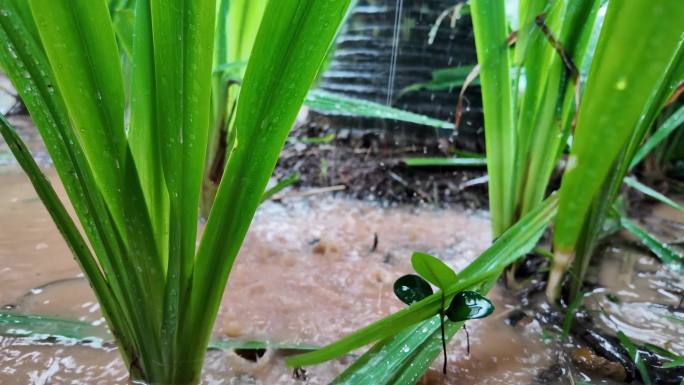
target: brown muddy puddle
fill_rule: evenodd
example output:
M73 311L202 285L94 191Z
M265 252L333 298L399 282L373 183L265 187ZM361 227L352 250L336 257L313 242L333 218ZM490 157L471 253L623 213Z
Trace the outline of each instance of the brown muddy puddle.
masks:
M295 343L326 344L403 307L391 292L394 279L411 271L409 256L414 249L436 254L459 271L490 244L489 225L486 213L424 207L384 207L375 203L352 201L323 194L306 197L287 197L278 203L268 202L260 207L230 278L215 329L216 337ZM102 324L99 309L75 262L25 177L12 165L0 169L0 306L13 305L19 313L51 316ZM558 344L543 338L544 330L535 320L512 328L505 321L517 301L507 297L502 288L496 288L491 296L498 310L488 319L469 322L471 353L467 355L464 335L460 332L449 347L449 373L445 380L438 371L431 372L425 384L569 384L583 375L568 369ZM660 296L664 284L684 290L684 285L678 275L654 267L653 259L637 253L628 267L618 258L608 258L612 271L629 270L622 275L607 273L599 278L605 288L587 298L609 309L612 318L601 321L624 325L625 333L642 341L663 345L680 354L684 353L683 331L653 315L652 303L677 306L677 295ZM0 338L0 384L127 384L127 373L114 348L37 342L18 338ZM279 352L269 352L254 364L229 351L211 350L208 354L202 384L297 384ZM308 369L308 384L327 384L352 361L350 357ZM620 305L604 299L608 291L621 297ZM548 376L558 364L564 367L559 376ZM377 249L372 247L377 233ZM435 368L442 365L438 358Z

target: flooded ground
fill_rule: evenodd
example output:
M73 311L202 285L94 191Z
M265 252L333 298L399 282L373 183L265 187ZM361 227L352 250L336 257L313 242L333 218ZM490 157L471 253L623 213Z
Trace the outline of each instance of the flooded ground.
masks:
M215 331L217 336L285 342L328 343L402 307L392 293L392 281L410 271L409 257L412 250L424 250L441 256L457 269L462 268L489 244L489 223L484 213L424 208L384 208L379 205L323 196L285 198L281 203L267 202L259 211L231 276ZM69 252L26 179L14 167L5 167L0 174L0 229L0 304L19 312L101 323L98 307ZM505 327L506 300L498 289L493 295L498 311L486 321L470 321L472 352L466 356L464 340L460 334L450 349L451 364L447 383L529 383L553 362L554 350L542 342L538 325L533 324L521 329ZM0 339L0 384L126 384L126 372L114 349L29 343L26 339ZM278 353L269 353L257 363L252 363L232 353L213 351L209 354L204 384L295 384ZM309 384L326 384L349 363L348 359L309 369ZM377 249L373 250L374 235L378 237Z
M233 271L215 329L216 336L250 340L320 344L328 343L402 307L391 292L394 279L410 271L409 256L414 249L437 254L457 270L463 267L490 244L489 225L485 212L423 207L383 207L378 204L320 195L305 197L287 196L280 202L269 202L261 206ZM0 168L0 306L25 314L45 315L102 324L99 308L72 257L25 177L13 165ZM449 374L445 379L436 369L423 380L427 384L571 384L574 378L590 379L574 369L561 348L535 319L509 327L506 320L518 305L498 287L491 293L498 310L486 320L469 322L472 354L466 354L466 343L461 332L451 344ZM679 276L658 266L654 259L632 249L609 248L598 274L599 285L584 301L606 310L600 320L610 328L617 324L630 337L662 346L680 354L684 353L684 340L680 326L665 317L668 308L677 307L684 285ZM127 384L127 375L114 347L43 343L17 338L0 338L0 384ZM208 354L203 384L298 384L284 366L282 354L270 351L255 364L231 352L213 350ZM348 358L308 369L308 384L327 384L353 360ZM596 384L610 382L594 379ZM377 248L372 248L377 234Z
M458 271L491 244L487 212L456 207L437 209L429 205L386 207L378 202L357 201L309 190L287 192L279 202L266 202L258 211L229 281L215 329L216 338L314 344L327 344L404 306L392 294L393 280L411 271L409 259L414 249L437 255ZM108 339L96 301L66 246L24 175L0 142L0 310L90 322ZM423 380L422 384L574 384L584 380L597 384L616 384L573 365L575 344L557 342L557 332L532 317L511 326L510 317L522 308L518 299L501 287L496 287L490 295L497 308L488 319L469 322L471 353L467 355L464 334L459 333L449 347L449 374L441 376L441 357ZM595 317L596 325L610 333L618 329L640 343L651 343L684 355L684 330L675 318L684 319L682 304L684 281L681 275L665 268L642 249L620 242L606 246L601 262L592 268L591 283L583 303ZM0 385L51 384L127 384L127 372L111 344L69 344L0 337ZM284 364L283 352L269 351L256 364L228 351L210 350L202 384L258 384L263 385L298 384ZM668 242L683 243L684 216L673 210L658 206L641 224ZM54 174L28 117L16 116L11 119L54 181ZM354 359L349 357L308 369L308 384L327 384Z

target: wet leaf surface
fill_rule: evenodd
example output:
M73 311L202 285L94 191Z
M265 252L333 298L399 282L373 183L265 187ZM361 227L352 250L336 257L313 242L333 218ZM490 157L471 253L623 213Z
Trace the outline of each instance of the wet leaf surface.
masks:
M400 300L408 305L415 303L433 294L433 290L429 283L419 276L412 274L401 276L394 284L394 293Z
M485 297L474 291L464 291L457 294L444 314L453 322L457 322L488 317L494 310L494 305Z

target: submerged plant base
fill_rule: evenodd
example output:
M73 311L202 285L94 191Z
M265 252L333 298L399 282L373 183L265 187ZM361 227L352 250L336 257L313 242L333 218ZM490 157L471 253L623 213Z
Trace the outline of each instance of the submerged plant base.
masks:
M559 299L561 291L563 280L566 273L575 256L575 252L556 252L554 255L554 263L549 274L546 293L550 302L554 303Z

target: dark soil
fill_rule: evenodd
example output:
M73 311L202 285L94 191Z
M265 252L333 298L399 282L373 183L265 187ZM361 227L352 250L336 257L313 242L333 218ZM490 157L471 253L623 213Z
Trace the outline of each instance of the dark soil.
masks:
M384 201L390 203L402 203L461 204L469 208L481 208L487 206L486 171L484 167L457 168L453 167L408 167L402 160L408 157L447 157L446 149L449 145L449 138L442 138L424 146L410 145L396 145L396 141L388 136L387 131L370 131L334 130L309 122L293 131L282 152L274 175L280 180L296 172L301 174L298 187L321 187L344 186L346 194L354 198Z

